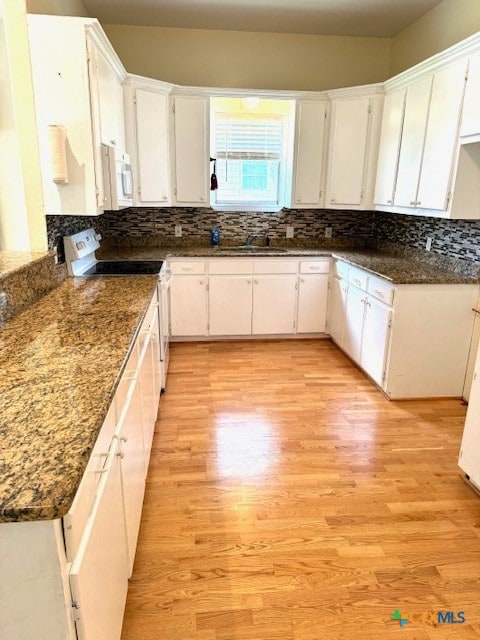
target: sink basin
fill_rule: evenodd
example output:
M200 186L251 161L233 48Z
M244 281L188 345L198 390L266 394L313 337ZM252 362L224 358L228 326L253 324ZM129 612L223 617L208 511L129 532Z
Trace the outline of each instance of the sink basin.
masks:
M217 249L220 252L249 253L286 253L287 249L272 247L253 246L247 245L240 245L242 246L225 247L221 247Z

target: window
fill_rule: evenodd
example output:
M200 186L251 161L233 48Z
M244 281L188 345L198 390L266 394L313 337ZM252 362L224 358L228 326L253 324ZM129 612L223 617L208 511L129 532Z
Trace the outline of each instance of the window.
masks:
M212 108L212 156L216 158L216 172L219 188L213 193L212 204L221 207L243 208L245 206L256 208L275 209L281 208L283 197L284 165L287 124L290 106L289 101L260 100L261 106L256 114L242 108L241 101L224 99L218 108Z

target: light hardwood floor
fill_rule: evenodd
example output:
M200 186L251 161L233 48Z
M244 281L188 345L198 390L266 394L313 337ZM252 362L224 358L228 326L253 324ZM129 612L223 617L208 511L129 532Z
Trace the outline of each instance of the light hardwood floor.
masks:
M131 579L122 640L328 640L442 640L480 638L480 499L465 483L456 464L466 408L459 400L390 402L327 340L172 344L167 393L161 397L134 573ZM407 623L404 628L390 619L396 608L405 616L412 612L465 611L466 624L431 625L420 621Z

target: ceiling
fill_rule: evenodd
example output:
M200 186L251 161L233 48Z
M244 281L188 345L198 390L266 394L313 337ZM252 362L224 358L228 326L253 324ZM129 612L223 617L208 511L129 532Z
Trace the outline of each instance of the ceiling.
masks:
M92 17L96 17L105 24L122 24L190 28L330 35L355 36L392 37L440 3L442 0L83 0L85 6Z

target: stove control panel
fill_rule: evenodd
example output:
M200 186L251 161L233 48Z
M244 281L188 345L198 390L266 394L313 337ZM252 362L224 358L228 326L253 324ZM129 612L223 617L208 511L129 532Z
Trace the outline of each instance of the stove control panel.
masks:
M96 261L95 252L100 246L101 235L96 233L92 227L83 231L64 237L64 241L65 255L67 264L67 268L69 275L81 275Z

